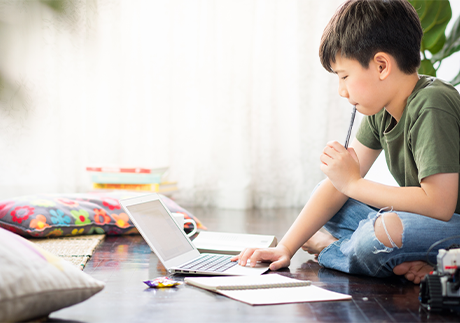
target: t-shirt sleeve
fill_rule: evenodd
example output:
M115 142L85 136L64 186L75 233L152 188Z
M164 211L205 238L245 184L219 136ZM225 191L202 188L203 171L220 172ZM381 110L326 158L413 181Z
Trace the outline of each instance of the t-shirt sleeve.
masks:
M428 176L440 173L458 173L460 169L460 165L459 156L460 152L459 135L459 125L456 117L442 110L432 108L424 111L419 117L413 125L410 131L409 139L411 148L418 171L418 177L419 181Z
M355 138L362 144L367 147L371 149L376 149L374 150L382 149L379 136L378 131L375 125L375 119L368 116L364 116L361 123Z

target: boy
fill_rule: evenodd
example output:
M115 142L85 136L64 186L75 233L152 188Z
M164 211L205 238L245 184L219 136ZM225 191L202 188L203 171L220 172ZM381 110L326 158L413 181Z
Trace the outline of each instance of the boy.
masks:
M233 259L245 266L249 259L252 265L261 260L271 262L270 269L275 270L289 265L290 259L300 247L312 254L317 254L320 265L348 273L384 277L394 274L402 275L416 284L433 269L425 260L427 251L432 244L444 238L460 234L459 172L460 168L460 95L452 86L434 78L417 75L417 70L420 64L420 45L423 32L416 11L406 0L349 0L340 7L325 28L320 45L320 58L325 69L339 76L339 94L345 98L365 116L350 148L346 149L338 142L329 142L320 157L322 171L328 176L314 192L296 220L275 249L246 249ZM378 156L384 150L389 170L401 187L392 187L368 181L363 178ZM430 262L436 263L437 250L460 242L459 238L439 244L429 255ZM317 231L324 226L328 233Z

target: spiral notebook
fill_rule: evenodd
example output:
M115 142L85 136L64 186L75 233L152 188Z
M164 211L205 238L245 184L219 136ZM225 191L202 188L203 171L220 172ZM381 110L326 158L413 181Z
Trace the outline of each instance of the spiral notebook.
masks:
M200 277L196 278L188 277L184 280L188 284L227 296L233 299L252 305L268 305L307 302L332 301L348 300L352 298L350 295L334 292L312 285L310 281L304 281L291 278L277 274L270 274L259 276L219 277Z

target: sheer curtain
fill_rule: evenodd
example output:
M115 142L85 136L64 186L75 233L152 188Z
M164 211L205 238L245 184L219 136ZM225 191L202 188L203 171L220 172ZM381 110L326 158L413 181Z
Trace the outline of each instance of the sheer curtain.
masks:
M3 1L11 19L8 37L1 38L8 44L8 55L0 61L0 65L17 87L2 104L0 110L0 197L41 193L86 192L90 185L85 165L103 165L170 166L169 180L178 180L180 190L173 196L182 204L231 208L298 207L304 204L315 185L324 177L319 168L319 154L328 140L344 140L351 110L348 102L338 96L336 76L328 74L320 64L318 56L319 41L325 25L341 1L299 0L181 0L159 1L88 0L66 3L64 14L55 17L46 8L35 6L28 1L19 7L12 1Z

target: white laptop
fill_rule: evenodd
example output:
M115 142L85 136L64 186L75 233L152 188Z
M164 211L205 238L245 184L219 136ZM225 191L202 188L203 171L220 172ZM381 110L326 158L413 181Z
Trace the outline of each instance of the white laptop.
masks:
M182 228L178 226L171 214L160 199L159 195L155 194L150 194L121 200L120 203L151 249L170 273L210 275L260 275L268 270L268 264L264 263L258 263L255 267L245 266L241 266L234 262L229 261L232 256L217 254L201 254L187 236Z

